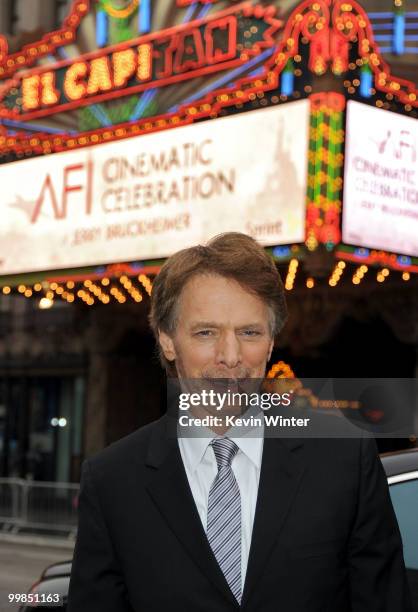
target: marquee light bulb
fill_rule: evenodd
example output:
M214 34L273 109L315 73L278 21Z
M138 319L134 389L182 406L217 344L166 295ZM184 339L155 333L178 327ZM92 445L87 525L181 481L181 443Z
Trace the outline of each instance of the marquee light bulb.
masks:
M42 310L51 308L53 305L53 300L47 297L42 297L39 301L38 305L39 309L41 309Z

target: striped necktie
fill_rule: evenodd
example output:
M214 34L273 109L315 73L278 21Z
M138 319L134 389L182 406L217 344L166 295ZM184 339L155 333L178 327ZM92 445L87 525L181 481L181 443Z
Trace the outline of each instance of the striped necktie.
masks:
M238 451L238 446L231 440L227 438L218 438L211 441L218 467L218 472L210 488L208 500L207 529L207 535L210 546L232 592L239 603L241 602L241 498L239 488L231 466L232 459Z

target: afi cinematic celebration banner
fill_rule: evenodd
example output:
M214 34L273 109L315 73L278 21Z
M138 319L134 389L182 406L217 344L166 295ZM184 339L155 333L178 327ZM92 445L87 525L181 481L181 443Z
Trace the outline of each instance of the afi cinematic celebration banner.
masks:
M204 241L218 233L226 231L242 231L254 236L264 245L297 243L304 240L307 161L310 104L306 99L283 107L275 107L242 114L115 142L0 166L2 233L0 248L0 274L81 266L136 259L165 257L181 248Z
M346 243L418 256L418 122L414 119L377 109L355 102L348 102L343 223L343 239Z

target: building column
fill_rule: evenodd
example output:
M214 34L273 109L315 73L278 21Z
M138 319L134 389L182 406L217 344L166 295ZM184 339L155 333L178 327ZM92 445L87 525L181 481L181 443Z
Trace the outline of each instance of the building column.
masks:
M108 387L107 373L108 373L106 352L92 351L89 356L89 365L87 383L87 387L86 408L84 422L84 456L88 457L98 452L106 446L106 441L107 405L108 401L107 395Z

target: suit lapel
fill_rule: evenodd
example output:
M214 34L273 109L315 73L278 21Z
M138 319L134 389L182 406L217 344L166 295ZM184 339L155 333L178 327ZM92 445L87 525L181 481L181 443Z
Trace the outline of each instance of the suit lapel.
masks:
M281 531L297 490L300 484L305 467L297 449L303 444L300 440L265 438L264 443L262 461L256 509L249 557L242 601L242 605L246 604L252 591L256 585L271 552Z
M210 547L192 495L184 467L175 433L176 421L169 417L163 417L154 430L154 435L150 442L149 450L146 462L150 469L150 478L147 489L158 509L180 542L200 569L226 598L239 609L238 603L232 593Z

